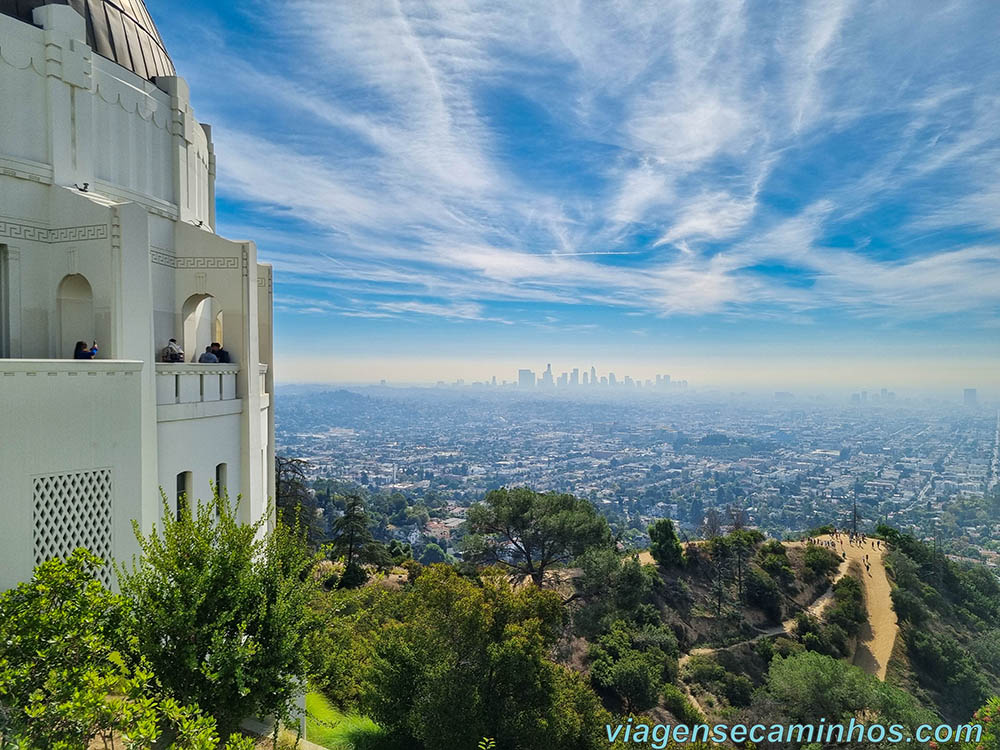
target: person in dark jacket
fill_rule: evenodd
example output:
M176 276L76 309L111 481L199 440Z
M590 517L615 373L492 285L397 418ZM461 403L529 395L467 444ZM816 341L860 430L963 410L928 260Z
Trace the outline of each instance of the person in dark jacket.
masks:
M94 359L99 351L95 340L89 349L84 341L78 341L75 346L74 359Z
M217 342L213 342L211 345L211 350L216 356L219 363L230 363L231 360L229 352L223 348L221 344Z

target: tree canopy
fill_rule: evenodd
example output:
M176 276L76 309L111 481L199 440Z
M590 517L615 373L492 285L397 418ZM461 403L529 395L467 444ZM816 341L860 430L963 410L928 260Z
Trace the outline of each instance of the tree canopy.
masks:
M661 519L649 527L648 531L651 542L650 552L656 562L664 568L675 568L683 565L684 560L682 547L675 531L673 521L669 519Z
M367 664L361 707L408 748L474 747L482 737L495 738L496 748L519 748L523 750L585 750L608 746L599 736L606 713L580 677L546 657L560 633L564 614L558 595L533 587L515 587L501 571L486 571L477 581L462 578L450 567L435 565L427 569L398 603L398 609L371 635L372 655Z
M588 501L569 494L552 492L540 493L524 487L494 490L488 493L482 502L472 506L467 513L468 526L473 535L466 538L465 547L469 554L482 560L498 563L519 574L529 576L539 586L543 584L545 574L553 565L566 564L590 548L611 545L611 533L607 522Z
M127 736L131 747L155 747L166 736L175 750L215 750L219 745L214 719L159 693L157 680L145 660L139 658L134 665L122 627L123 602L120 597L107 591L94 576L104 563L86 550L78 549L65 560L51 559L36 568L32 580L0 595L0 743L3 747L68 748L93 746L94 740L113 745L113 737ZM254 744L250 738L231 738L225 750L250 750Z
M139 652L151 665L166 693L181 701L198 705L217 720L220 732L227 737L247 715L289 717L304 673L305 607L312 593L310 570L313 560L293 531L279 523L270 534L263 535L264 518L252 525L239 522L235 509L216 495L211 503L184 508L176 520L166 508L161 520L162 527L145 536L135 527L142 554L132 568L119 571L119 584L127 605L127 624Z

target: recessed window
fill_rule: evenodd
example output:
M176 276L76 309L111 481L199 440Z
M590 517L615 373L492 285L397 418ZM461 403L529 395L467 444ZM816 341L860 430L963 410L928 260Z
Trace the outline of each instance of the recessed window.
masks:
M192 486L192 472L188 471L178 473L176 483L176 504L175 509L177 520L180 520L183 509L188 507Z

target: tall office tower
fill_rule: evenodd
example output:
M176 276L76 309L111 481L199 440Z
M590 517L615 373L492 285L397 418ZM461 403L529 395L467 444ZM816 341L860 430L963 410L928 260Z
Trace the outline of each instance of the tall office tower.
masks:
M595 366L592 366L590 373L590 381L592 386L598 385L598 379Z
M977 389L973 388L966 388L964 391L964 405L968 407L972 407L976 406L978 402L977 393Z
M613 372L609 372L608 378L608 382L610 386L616 386L617 384L616 377L614 373Z
M860 395L862 404L863 403L867 403L868 399L868 392L866 391L862 391Z
M671 376L669 375L664 375L662 376L663 380L662 381L664 386L669 386L671 382Z
M584 371L582 375L582 385L586 387L589 383L589 373L585 371Z
M187 83L177 73L143 1L0 0L0 473L4 484L0 497L0 591L30 578L35 565L85 546L105 560L126 561L138 553L132 522L146 535L161 521L163 488L172 514L185 502L210 499L212 482L237 498L241 520L258 521L274 495L274 453L271 266L259 263L253 241L230 241L216 233L216 162L211 127L196 120ZM197 359L213 341L225 345L225 362L198 365ZM77 341L90 348L95 339L100 350L85 359L74 359ZM165 362L164 347L175 338L177 347ZM107 565L98 575L112 584L113 570Z
M541 381L541 385L545 387L554 387L554 382L551 364L547 364L547 367L542 376Z
M880 399L884 402L888 400L888 389L884 387L880 389Z
M579 368L573 368L573 369L570 375L569 383L571 386L575 386L579 385Z
M607 386L608 384L608 376L601 376L600 379L600 385L603 386Z
M535 373L529 369L519 369L518 374L518 387L523 388L534 388L536 383Z
M497 387L497 380L495 375L493 375L491 379L491 385L495 387L496 385Z
M633 383L631 376L626 375L624 379L624 383L626 387L632 387Z
M655 381L656 387L660 387L662 382L662 378L660 374L655 375Z
M557 381L557 385L561 388L567 387L568 379L568 374L564 372L558 376Z

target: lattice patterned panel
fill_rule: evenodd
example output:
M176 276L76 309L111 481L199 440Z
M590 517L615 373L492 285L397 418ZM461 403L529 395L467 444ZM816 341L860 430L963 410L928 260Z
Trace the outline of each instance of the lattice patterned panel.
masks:
M107 563L112 559L112 481L110 468L87 471L40 476L33 479L33 524L35 565L56 557L64 558L78 547L85 547ZM110 586L110 565L105 565L98 574L105 584Z

